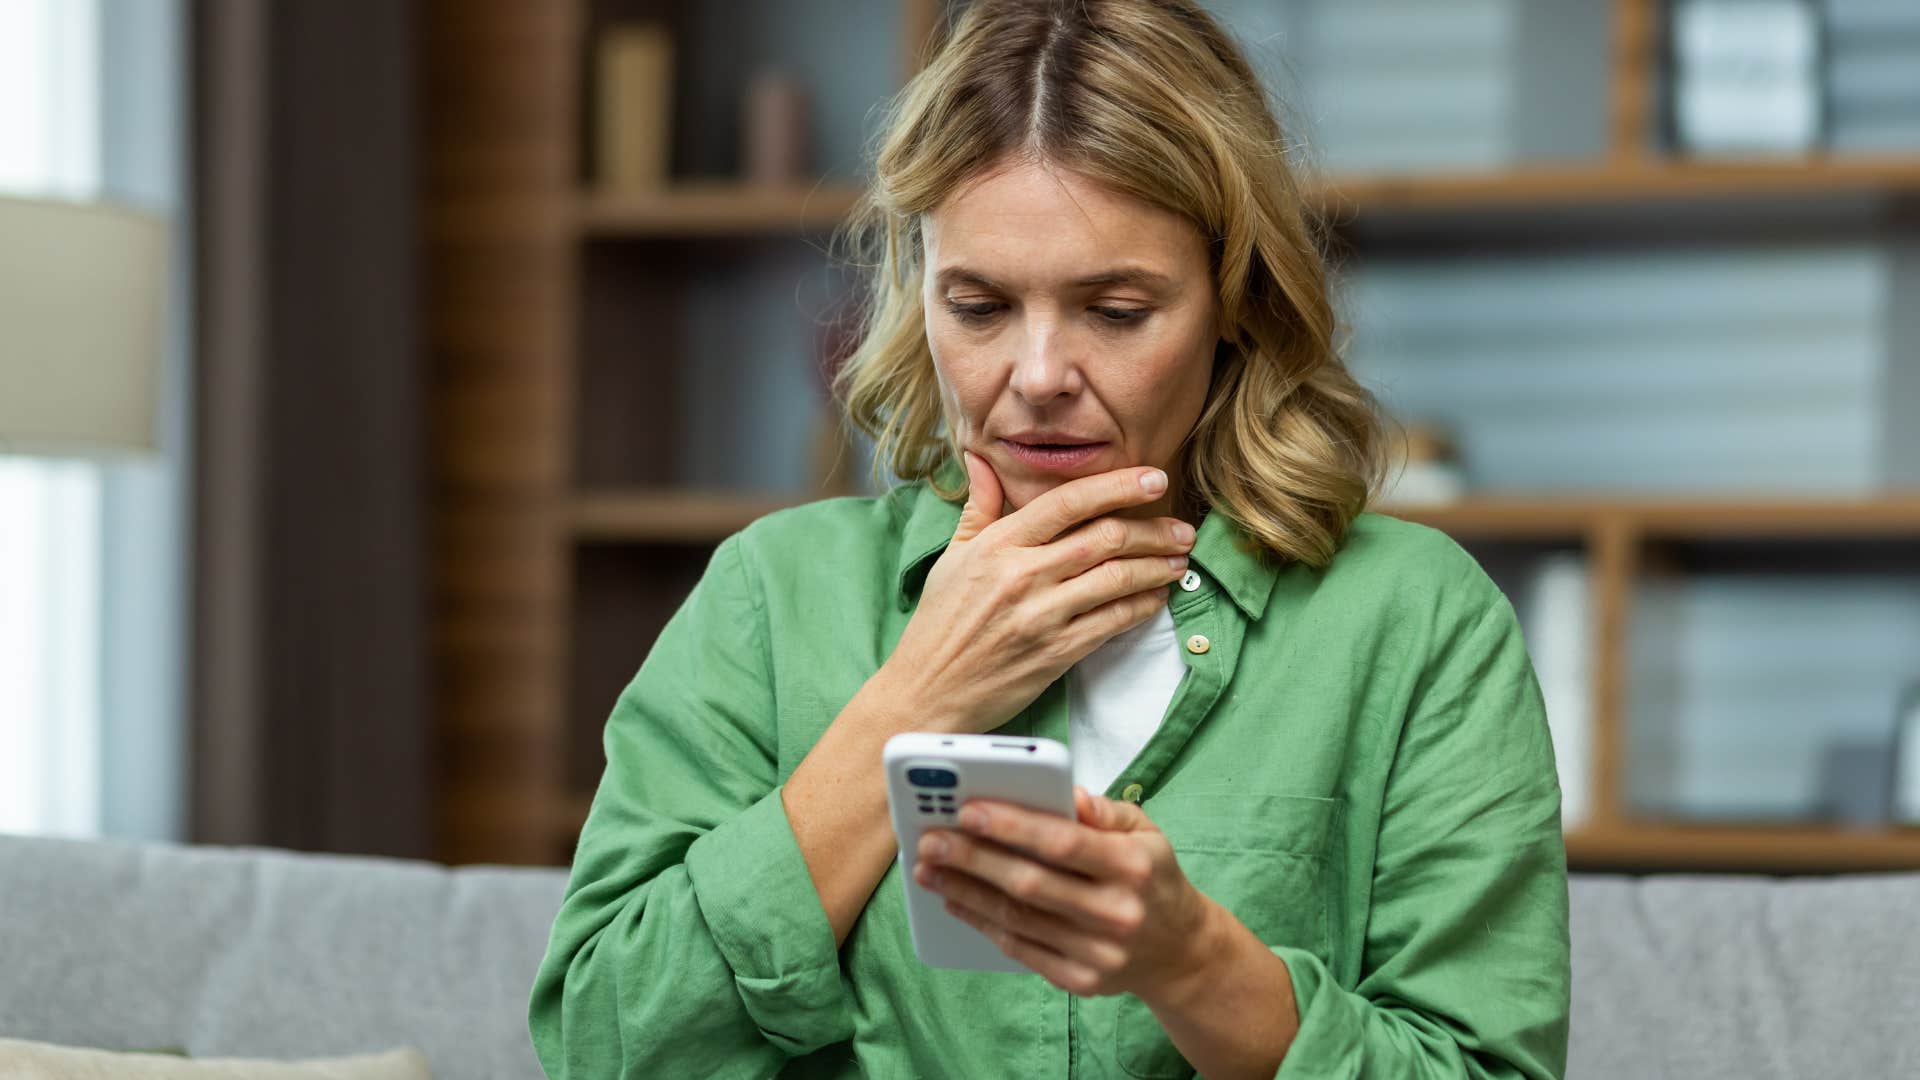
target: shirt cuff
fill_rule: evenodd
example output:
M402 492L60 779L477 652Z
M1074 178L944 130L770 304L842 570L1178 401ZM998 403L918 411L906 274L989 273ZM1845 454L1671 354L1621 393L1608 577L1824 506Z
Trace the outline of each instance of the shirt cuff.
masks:
M744 1007L768 1040L788 1054L796 1056L853 1037L853 1027L832 927L820 902L784 809L781 784L747 809L697 838L688 848L683 863L699 907L718 948L730 966Z
M1319 957L1308 951L1290 946L1268 946L1285 963L1291 979L1299 1022L1298 1032L1283 1058L1274 1080L1302 1080L1306 1078L1357 1077L1361 1074L1364 1019L1358 1015Z

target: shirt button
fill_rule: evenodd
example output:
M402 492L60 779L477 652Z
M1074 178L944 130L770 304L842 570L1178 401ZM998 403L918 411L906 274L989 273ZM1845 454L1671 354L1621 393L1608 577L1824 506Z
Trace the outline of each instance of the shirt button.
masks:
M1200 585L1200 576L1190 568L1179 581L1180 587L1185 591L1191 592L1197 590Z
M1195 634L1186 639L1186 647L1191 654L1202 654L1208 651L1210 647L1210 641L1205 635Z
M1130 783L1121 791L1121 798L1125 801L1138 804L1144 789L1142 785L1138 783Z

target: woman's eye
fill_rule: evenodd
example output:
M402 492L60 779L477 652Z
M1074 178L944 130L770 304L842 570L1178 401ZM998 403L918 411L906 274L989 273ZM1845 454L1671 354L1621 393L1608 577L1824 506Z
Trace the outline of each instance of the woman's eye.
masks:
M983 322L997 312L1000 306L997 302L985 302L963 303L948 300L947 306L952 314L963 322Z
M1144 309L1135 309L1108 307L1096 307L1091 309L1103 321L1116 325L1125 325L1137 322L1145 317L1149 313Z

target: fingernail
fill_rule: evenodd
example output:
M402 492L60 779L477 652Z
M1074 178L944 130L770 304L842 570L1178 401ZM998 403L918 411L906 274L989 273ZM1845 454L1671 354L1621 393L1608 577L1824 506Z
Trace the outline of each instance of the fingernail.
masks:
M942 858L947 854L948 845L946 839L937 835L930 835L924 839L922 847L922 854L928 857L937 859Z
M1183 556L1167 556L1167 562L1170 569L1177 572L1185 569L1188 563L1187 557Z
M1173 528L1173 533L1177 541L1183 543L1191 543L1195 537L1195 529L1189 524L1183 521L1175 524Z
M979 809L970 807L962 810L958 817L958 823L964 828L976 831L985 825L985 816Z
M1162 470L1154 469L1142 475L1140 482L1143 489L1148 492L1157 494L1165 490L1167 483L1167 476Z

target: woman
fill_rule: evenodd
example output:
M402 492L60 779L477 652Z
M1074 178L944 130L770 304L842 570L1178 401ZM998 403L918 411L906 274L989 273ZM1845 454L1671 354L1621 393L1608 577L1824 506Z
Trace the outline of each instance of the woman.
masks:
M607 763L529 1007L533 1041L550 1076L1402 1076L1558 1076L1565 1067L1569 982L1566 879L1554 762L1538 688L1511 607L1470 556L1439 532L1364 511L1380 477L1377 411L1339 362L1323 264L1256 78L1232 42L1188 0L978 0L895 105L859 230L874 256L864 339L837 384L846 408L904 483L881 497L831 499L767 516L724 542L616 705L605 732ZM1070 742L1076 758L1076 822L978 800L979 819L927 839L928 885L1036 975L929 969L912 954L879 762L884 740L906 730L1040 734Z

